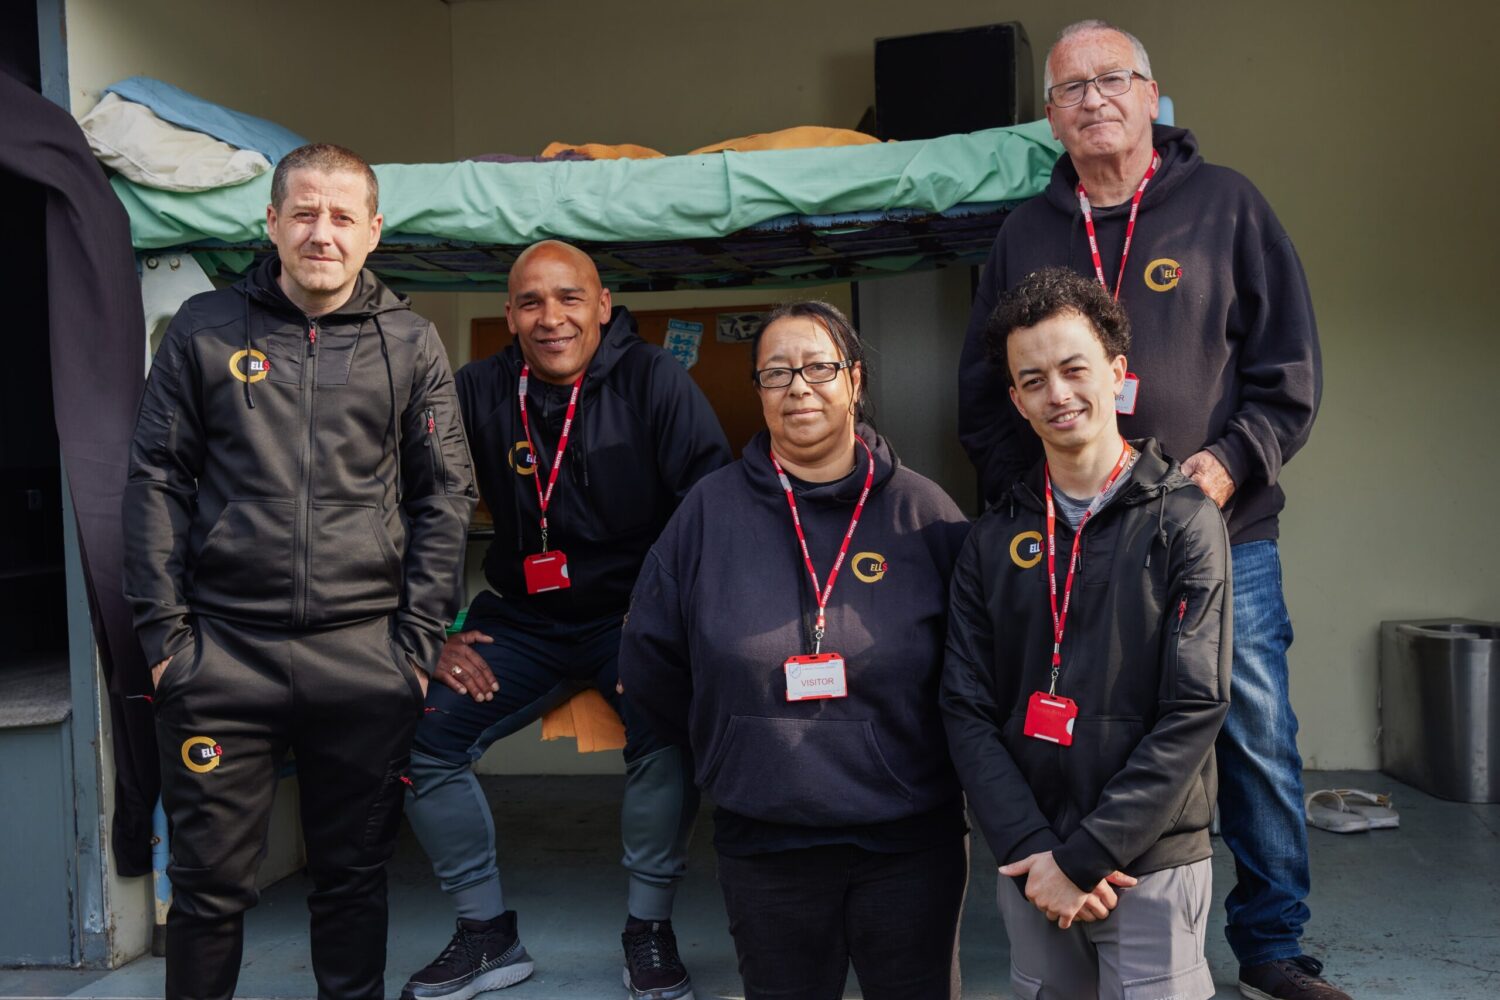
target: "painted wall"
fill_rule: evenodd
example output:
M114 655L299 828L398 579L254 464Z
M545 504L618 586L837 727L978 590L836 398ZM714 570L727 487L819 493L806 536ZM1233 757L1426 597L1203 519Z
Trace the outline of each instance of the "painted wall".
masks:
M1260 186L1294 237L1310 277L1322 331L1326 373L1324 408L1311 442L1284 473L1290 504L1281 541L1287 593L1298 635L1292 654L1293 687L1306 763L1316 767L1375 767L1376 632L1381 619L1447 614L1500 619L1500 533L1462 523L1500 489L1495 440L1500 427L1488 382L1500 365L1500 344L1486 299L1496 256L1489 243L1500 213L1487 186L1497 158L1493 94L1481 84L1500 10L1473 6L1446 22L1441 10L1397 2L1228 5L1119 0L1107 12L1144 39L1165 92L1175 95L1179 122L1195 130L1209 159L1234 166ZM549 141L631 141L676 153L725 137L805 123L852 126L873 98L872 38L1012 19L1024 22L1033 42L1039 93L1042 54L1061 25L1102 10L1081 2L845 0L705 4L684 0L626 5L580 0L562 8L541 0L453 6L454 148L462 156L485 151L536 152ZM888 401L899 389L888 376L881 392Z
M183 0L67 0L69 85L73 113L80 116L96 104L107 85L133 75L149 75L236 110L273 120L310 140L348 145L373 163L442 160L452 156L453 120L449 8L438 0L370 0L366 2L310 3L276 0L245 4ZM415 295L414 306L436 324L452 350L456 303L449 295Z

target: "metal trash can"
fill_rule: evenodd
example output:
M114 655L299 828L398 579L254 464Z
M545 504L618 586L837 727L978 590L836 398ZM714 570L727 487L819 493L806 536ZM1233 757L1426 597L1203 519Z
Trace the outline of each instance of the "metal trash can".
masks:
M1475 803L1500 803L1500 623L1458 619L1382 622L1378 698L1381 768L1385 773L1443 799Z

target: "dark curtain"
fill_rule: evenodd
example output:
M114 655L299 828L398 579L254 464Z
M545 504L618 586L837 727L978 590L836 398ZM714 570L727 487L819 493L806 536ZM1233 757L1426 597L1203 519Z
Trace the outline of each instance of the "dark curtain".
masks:
M127 217L72 117L37 92L33 71L6 58L0 69L0 170L8 179L33 185L45 193L46 309L56 427L74 506L94 634L107 683L116 769L116 800L111 837L117 870L126 877L150 872L151 812L159 790L154 727L149 701L149 676L122 591L121 503L130 442L143 383L144 318ZM34 253L44 248L9 240L9 253ZM37 330L11 330L13 336L39 336Z

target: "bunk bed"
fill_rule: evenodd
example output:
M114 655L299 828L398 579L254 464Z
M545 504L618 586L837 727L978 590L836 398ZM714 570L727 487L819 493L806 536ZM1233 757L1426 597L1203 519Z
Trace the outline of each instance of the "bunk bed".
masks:
M1006 212L1042 190L1061 151L1044 121L1013 127L909 142L628 159L508 163L474 162L377 165L385 236L367 264L391 286L404 291L500 291L515 255L528 244L549 236L578 244L595 258L607 285L621 291L823 284L982 261ZM129 214L136 251L191 255L209 276L232 277L270 250L263 230L270 174L232 186L196 192L159 191L116 175L110 182Z

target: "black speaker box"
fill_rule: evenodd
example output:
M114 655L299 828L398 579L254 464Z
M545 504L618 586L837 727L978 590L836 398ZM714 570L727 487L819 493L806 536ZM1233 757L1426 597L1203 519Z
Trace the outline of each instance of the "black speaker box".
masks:
M882 139L920 139L1017 124L1034 118L1031 50L1026 32L1018 21L882 39L875 41L875 134Z

